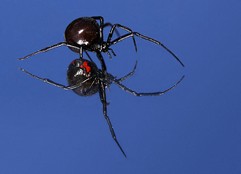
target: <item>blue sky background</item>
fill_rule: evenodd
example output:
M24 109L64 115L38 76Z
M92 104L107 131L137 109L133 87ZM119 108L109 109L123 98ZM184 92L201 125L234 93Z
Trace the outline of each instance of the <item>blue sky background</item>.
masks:
M162 173L169 174L241 174L241 39L241 0L204 0L200 1L196 0L159 0L139 1L133 0L109 1L90 0L86 1L78 0L49 1L31 0L1 0L1 7L0 33L1 41L0 75L1 79L0 102L1 111L0 122L0 174L78 174L82 173L127 174L158 174ZM17 67L23 67L35 74L66 84L66 70L69 63L78 56L66 48L60 48L25 61L17 61L17 58L49 45L62 41L65 28L74 19L83 16L93 16L100 15L104 17L106 21L123 24L134 30L162 41L179 56L186 66L184 69L172 57L161 48L143 40L137 38L138 52L136 54L130 39L112 47L118 55L111 60L104 54L109 73L119 77L130 71L137 59L138 61L137 73L125 82L126 85L139 91L152 91L163 90L171 86L185 73L185 80L175 89L160 97L135 97L112 85L107 94L109 103L108 111L119 140L129 158L125 159L112 139L102 113L102 108L98 95L90 97L80 97L70 91L65 91L33 79L19 71Z

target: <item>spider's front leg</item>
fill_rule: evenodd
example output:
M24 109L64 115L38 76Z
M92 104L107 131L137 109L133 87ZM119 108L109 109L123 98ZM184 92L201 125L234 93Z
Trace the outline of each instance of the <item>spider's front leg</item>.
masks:
M127 38L124 36L128 35L128 37L132 37L135 49L135 51L137 51L137 47L134 35L132 34L133 32L130 28L123 26L119 24L114 24L111 29L108 36L107 41L106 41L108 45L112 45L117 43ZM128 32L128 34L122 36L118 36L118 38L113 41L115 42L111 41L114 31L116 31L116 28L119 28L124 30Z
M176 54L169 49L169 48L159 41L150 37L144 35L138 32L135 32L133 31L129 28L125 26L118 24L114 24L110 32L108 37L107 42L109 45L113 45L126 39L130 37L134 38L133 39L134 45L137 52L137 48L134 36L136 36L140 38L148 41L158 45L165 49L168 52L184 67L184 65L180 59L178 58ZM111 41L112 36L114 31L116 27L120 28L124 30L128 31L128 33L117 38Z
M81 50L80 48L73 45L69 44L65 42L60 42L56 44L55 44L39 50L29 54L23 57L18 59L19 60L24 60L37 54L38 54L42 53L47 52L54 49L62 46L66 46L72 48Z
M57 87L61 88L65 90L73 90L77 88L78 88L86 82L92 79L92 77L89 78L85 80L80 83L73 85L66 86L55 82L47 78L43 78L33 74L22 68L20 68L21 71L36 79L37 79L43 82L54 86Z
M103 73L106 74L108 73L106 72L107 70L105 62L103 57L100 51L96 51L97 57L99 60L101 64L101 68Z

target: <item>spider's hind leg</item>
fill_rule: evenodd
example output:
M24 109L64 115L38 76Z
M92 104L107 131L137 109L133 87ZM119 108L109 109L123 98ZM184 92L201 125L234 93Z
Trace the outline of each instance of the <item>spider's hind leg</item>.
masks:
M116 79L116 81L121 82L134 75L137 65L138 62L136 60L134 67L131 72L130 72L124 76L120 78Z
M130 93L135 96L158 96L162 95L176 87L184 78L185 76L183 75L174 85L169 88L162 91L152 92L136 92L136 91L129 88L124 85L117 80L115 79L112 81L123 90Z

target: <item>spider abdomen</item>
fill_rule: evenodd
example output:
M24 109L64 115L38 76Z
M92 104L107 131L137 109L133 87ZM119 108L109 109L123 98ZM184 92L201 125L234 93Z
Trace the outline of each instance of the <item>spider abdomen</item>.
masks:
M92 51L91 47L94 46L100 42L100 27L96 20L90 17L81 17L83 18L79 18L71 22L67 27L65 31L65 39L68 44L77 46L78 47L82 47L80 46L86 47L87 50ZM79 51L80 50L76 49L70 47L71 50L78 53Z
M89 96L94 94L98 92L99 88L98 80L97 77L98 73L98 69L96 65L93 63L87 60L83 59L74 59L76 60L72 61L68 68L67 73L67 79L69 86L78 85L78 87L72 90L75 92L75 93L81 96Z

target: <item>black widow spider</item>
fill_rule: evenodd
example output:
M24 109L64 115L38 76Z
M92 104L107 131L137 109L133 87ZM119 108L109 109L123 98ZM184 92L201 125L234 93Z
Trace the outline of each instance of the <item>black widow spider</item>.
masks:
M101 64L102 69L105 73L106 69L106 65L104 60L100 52L106 52L111 57L110 51L115 56L114 51L109 47L123 40L132 36L135 48L137 52L137 47L134 36L141 38L154 43L161 46L167 51L183 66L185 66L178 57L169 49L165 45L158 41L154 39L149 37L133 31L129 28L120 24L116 24L112 25L111 23L104 23L104 18L100 16L94 16L92 17L83 17L76 19L70 23L67 27L65 31L65 41L53 45L39 50L19 59L19 60L23 60L28 58L39 53L46 52L53 49L61 46L65 46L69 47L73 51L79 53L81 59L83 56L83 52L84 50L89 58L90 58L87 52L88 51L96 52L98 58ZM122 29L128 32L127 34L120 36L113 40L111 40L114 32L118 32L116 28ZM103 30L107 25L111 27L109 34L106 41L104 41Z
M99 69L94 62L82 58L80 59L76 59L70 63L67 72L67 80L69 85L67 86L57 83L49 79L40 77L33 74L29 72L22 68L19 69L23 72L26 73L32 77L57 87L61 88L65 90L73 90L77 94L81 96L90 96L99 92L100 99L103 106L103 114L106 120L110 130L112 137L125 157L127 156L118 141L116 135L109 117L107 113L107 107L108 103L106 99L106 88L108 87L113 83L120 87L121 89L134 95L135 96L159 96L169 91L175 87L183 80L184 76L177 82L172 86L164 91L145 93L141 92L137 92L125 86L121 82L130 76L134 74L136 68L137 62L135 65L133 70L129 73L121 78L117 78L111 74Z

